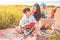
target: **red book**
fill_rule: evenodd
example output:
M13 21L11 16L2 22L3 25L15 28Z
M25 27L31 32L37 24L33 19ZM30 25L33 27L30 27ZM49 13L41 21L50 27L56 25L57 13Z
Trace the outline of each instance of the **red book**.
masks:
M34 27L35 23L36 22L32 22L31 21L30 26Z
M31 23L26 25L27 28L32 27L34 27L35 23L36 22L31 22Z

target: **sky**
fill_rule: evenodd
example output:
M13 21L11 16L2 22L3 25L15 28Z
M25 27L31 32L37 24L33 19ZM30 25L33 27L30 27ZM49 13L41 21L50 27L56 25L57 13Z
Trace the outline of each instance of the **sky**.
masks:
M37 3L41 4L43 2L47 5L53 5L60 6L60 0L0 0L0 5L4 4L5 5L13 4L11 5L16 4L21 5L19 4L26 5L34 5L32 4Z

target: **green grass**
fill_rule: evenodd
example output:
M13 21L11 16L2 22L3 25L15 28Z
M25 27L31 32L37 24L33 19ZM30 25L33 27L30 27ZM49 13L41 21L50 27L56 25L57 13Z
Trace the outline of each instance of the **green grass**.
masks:
M53 36L48 38L48 40L60 40L60 33L57 34L59 35Z

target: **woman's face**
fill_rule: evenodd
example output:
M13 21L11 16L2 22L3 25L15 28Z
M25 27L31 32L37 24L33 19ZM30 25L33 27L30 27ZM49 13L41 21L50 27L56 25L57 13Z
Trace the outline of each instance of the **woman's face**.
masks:
M33 13L34 12L38 11L37 10L37 9L34 5L32 8Z

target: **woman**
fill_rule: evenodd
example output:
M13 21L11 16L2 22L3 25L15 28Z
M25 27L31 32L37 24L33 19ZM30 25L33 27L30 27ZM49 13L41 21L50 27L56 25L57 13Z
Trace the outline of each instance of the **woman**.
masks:
M33 14L37 21L38 21L42 18L47 18L49 17L45 16L46 15L42 13L40 9L40 5L36 3L35 3L32 8L32 16ZM55 13L57 9L57 8L56 6L53 10L52 8L51 14L49 18L54 18Z
M38 22L41 17L40 7L39 4L36 3L36 5L35 3L32 9L32 13Z
M34 15L35 18L38 22L41 18L48 18L48 17L45 16L45 14L41 13L41 10L40 10L40 5L36 3L33 5L33 7L32 7L32 15ZM55 12L56 12L57 8L53 9L51 12L51 14L49 18L54 18ZM33 34L36 33L36 31L39 31L37 30L35 31ZM49 25L48 26L49 26ZM37 33L38 33L38 32Z
M40 5L36 3L35 3L32 8L32 16L33 14L37 21L38 21L42 18L43 18L47 17L42 13L41 14Z
M32 14L38 22L41 18L46 18L46 17L42 12L41 14L40 5L36 3L35 3L32 8L31 12L31 16ZM54 12L53 15L55 15ZM21 32L19 31L18 31L19 33ZM52 18L52 17L51 16L51 18ZM17 27L17 29L18 29L18 28Z

